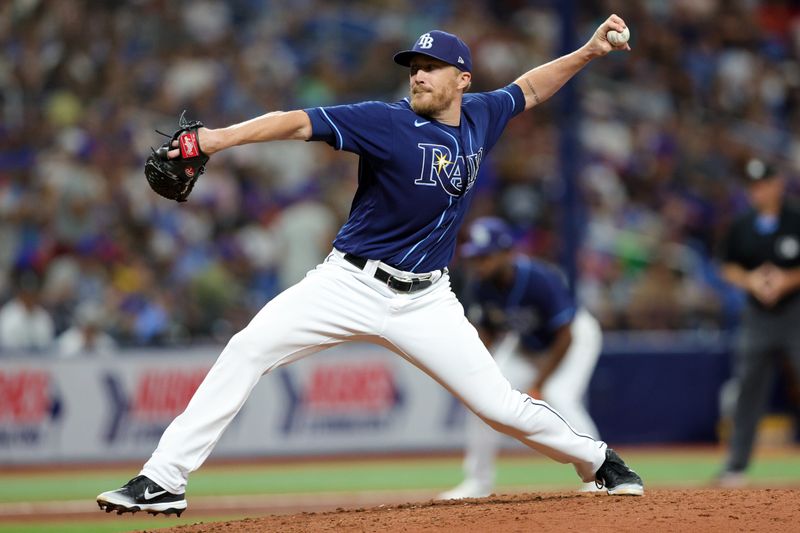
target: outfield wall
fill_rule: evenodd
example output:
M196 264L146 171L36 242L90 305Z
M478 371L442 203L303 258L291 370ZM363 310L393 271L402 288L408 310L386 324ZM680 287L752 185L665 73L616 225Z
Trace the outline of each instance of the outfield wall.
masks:
M463 441L463 408L442 387L400 357L369 344L355 344L322 352L265 376L215 449L213 457L237 457L446 450L459 448ZM127 353L112 359L53 360L42 358L0 358L0 464L143 459L153 451L164 428L184 407L220 351L217 346L175 350L150 350ZM663 343L660 349L627 350L628 342L609 344L600 359L589 392L590 408L604 439L617 444L709 442L715 440L719 389L728 374L728 357L720 338L698 344L696 338L691 344Z

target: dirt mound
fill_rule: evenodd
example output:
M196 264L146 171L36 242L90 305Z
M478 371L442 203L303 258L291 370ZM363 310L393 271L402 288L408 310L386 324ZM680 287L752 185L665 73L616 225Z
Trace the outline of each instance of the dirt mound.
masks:
M694 531L701 532L768 531L776 533L796 531L800 522L800 489L715 490L665 490L648 490L644 497L612 497L602 494L558 493L534 493L447 502L434 501L368 508L339 509L327 512L267 516L236 521L194 524L167 529L158 529L159 533L196 533L283 532L291 533L322 532L489 532L496 531L505 533L534 531L538 533L599 531L632 532Z

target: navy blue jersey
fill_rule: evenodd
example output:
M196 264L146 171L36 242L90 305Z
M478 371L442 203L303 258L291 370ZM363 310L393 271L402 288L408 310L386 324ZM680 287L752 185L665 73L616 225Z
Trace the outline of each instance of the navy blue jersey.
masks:
M464 94L460 126L452 127L414 113L407 98L396 103L372 102L308 109L313 131L311 140L323 140L338 150L359 154L359 182L348 219L335 238L334 246L340 250L370 259L377 259L403 271L426 272L443 268L449 263L455 250L457 231L471 200L471 190L483 159L497 141L509 120L525 108L524 96L518 85L512 84L502 89L486 93Z
M482 325L496 332L514 331L519 333L523 347L531 351L538 351L546 349L551 345L559 328L572 321L576 312L576 306L561 273L553 267L543 262L521 256L515 258L513 282L509 286L500 288L492 281L477 282L471 292L474 302L481 310L477 321Z

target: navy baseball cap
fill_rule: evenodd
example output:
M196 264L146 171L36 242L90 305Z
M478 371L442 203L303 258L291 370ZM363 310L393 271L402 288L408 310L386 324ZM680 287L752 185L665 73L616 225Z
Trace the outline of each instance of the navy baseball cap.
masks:
M471 54L468 46L458 36L439 30L432 30L420 36L414 45L412 49L399 52L394 55L394 61L402 66L409 67L411 58L416 54L422 54L445 62L465 72L472 72Z
M496 252L511 249L514 244L514 239L509 225L501 219L496 217L484 217L476 219L469 227L468 232L468 241L462 245L461 252L462 257L469 258L487 255Z

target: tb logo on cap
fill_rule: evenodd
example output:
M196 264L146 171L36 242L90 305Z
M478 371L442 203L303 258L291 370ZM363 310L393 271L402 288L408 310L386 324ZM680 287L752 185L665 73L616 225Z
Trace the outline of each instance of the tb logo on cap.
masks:
M417 46L422 49L428 49L432 48L434 40L430 33L426 33L421 35L417 43Z

